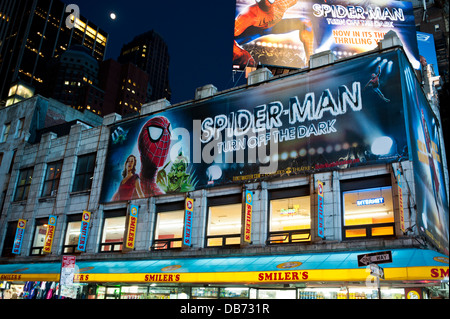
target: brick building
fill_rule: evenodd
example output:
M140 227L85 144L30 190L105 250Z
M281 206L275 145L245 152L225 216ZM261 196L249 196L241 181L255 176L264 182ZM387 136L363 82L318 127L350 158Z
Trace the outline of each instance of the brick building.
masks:
M249 74L248 85L222 92L210 85L197 89L195 101L171 105L164 99L144 105L139 115L123 119L117 113L105 116L101 125L89 128L82 124L73 124L68 135L43 134L39 143L25 143L18 150L7 186L0 222L0 277L25 296L44 289L37 281L58 282L62 256L76 256L75 283L63 289L62 295L72 298L262 298L335 299L435 297L448 297L448 173L441 133L435 124L438 120L400 46L385 48L386 43L398 43L396 37L383 40L380 49L336 61L331 53L313 55L308 69L274 77L264 68ZM395 61L403 73L394 68L389 75L392 87L382 87L389 101L382 101L374 90L363 91L371 61ZM368 275L367 266L377 257L383 259L384 279L377 284L376 277ZM271 147L277 144L277 152L258 152L269 139ZM250 149L258 149L257 163L250 162ZM424 135L415 137L413 128L423 124ZM58 167L61 175L51 174ZM269 167L273 162L278 163L276 169Z

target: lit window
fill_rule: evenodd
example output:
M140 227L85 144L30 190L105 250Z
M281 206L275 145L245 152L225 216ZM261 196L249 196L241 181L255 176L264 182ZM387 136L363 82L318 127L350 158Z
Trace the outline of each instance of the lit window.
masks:
M41 196L55 196L58 189L62 166L62 161L57 161L59 162L50 163L47 165L47 169L45 179Z
M240 245L242 209L242 197L240 193L239 195L235 195L220 197L208 198L208 219L206 244L208 247L219 246Z
M309 241L311 240L311 220L310 205L309 186L303 188L285 189L272 191L270 195L269 220L269 238L268 243L272 244L287 243L295 243Z
M45 240L45 238L48 226L47 221L48 223L48 218L42 218L40 219L36 219L34 233L30 255L44 255L43 251Z
M184 222L184 202L177 202L175 203L157 205L156 210L157 211L156 218L156 223L155 227L153 249L159 249L180 248L182 245L182 241Z
M123 236L125 231L126 217L126 213L123 209L118 211L110 212L106 212L102 231L101 252L122 251L123 245Z
M344 238L359 238L366 237L389 236L394 235L394 218L392 194L392 186L377 185L382 178L377 179L379 180L368 181L367 188L355 189L346 190L352 186L344 183L341 187L343 191L343 232Z
M77 248L81 229L81 222L82 216L81 214L78 214L74 215L68 215L67 217L68 221L67 225L66 232L63 249L63 254L69 254L73 253L78 252Z

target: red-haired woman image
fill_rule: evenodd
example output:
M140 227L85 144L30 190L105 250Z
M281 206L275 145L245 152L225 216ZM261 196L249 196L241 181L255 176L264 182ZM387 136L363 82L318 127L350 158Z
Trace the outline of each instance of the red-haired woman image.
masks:
M136 173L136 157L133 155L129 155L125 163L123 172L122 173L123 178L116 193L115 193L113 197L113 201L128 200L138 198L143 198L144 196L140 186L139 177Z

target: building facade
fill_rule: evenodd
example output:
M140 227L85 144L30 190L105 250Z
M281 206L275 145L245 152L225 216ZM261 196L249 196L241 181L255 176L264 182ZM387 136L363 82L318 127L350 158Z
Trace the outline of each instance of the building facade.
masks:
M197 89L195 101L171 105L164 99L144 105L139 115L125 119L116 114L105 116L102 125L91 128L78 124L71 126L69 135L43 134L39 143L23 145L16 155L0 219L0 277L8 291L26 297L55 296L51 287L61 279L61 259L75 256L73 283L61 285L60 295L72 298L164 299L169 298L253 298L343 299L448 298L448 172L441 151L444 147L434 123L439 120L432 112L413 70L400 47L384 48L335 62L331 53L314 55L309 69L274 77L264 68L250 74L248 85L220 93L211 85ZM367 76L360 71L376 67L385 59L395 65L389 74L392 87L382 90L390 99L382 104L378 92L362 90ZM384 271L383 279L370 275L370 264L379 263ZM423 136L412 136L416 125L423 125ZM401 92L396 98L391 92ZM254 128L259 134L249 134Z

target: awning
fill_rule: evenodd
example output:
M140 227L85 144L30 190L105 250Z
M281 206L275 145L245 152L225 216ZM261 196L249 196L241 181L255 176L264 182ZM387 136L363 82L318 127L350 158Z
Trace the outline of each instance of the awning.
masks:
M74 281L82 283L106 283L110 282L123 283L223 283L248 284L283 283L316 282L349 281L365 281L369 275L369 270L364 266L358 266L358 256L373 253L378 251L358 251L354 252L342 252L252 256L205 258L191 258L136 260L98 261L77 261ZM384 269L385 281L404 281L439 280L448 279L449 273L449 257L434 251L419 249L391 249L392 262L379 264ZM6 264L0 265L0 281L59 281L61 263L33 263L31 264Z

